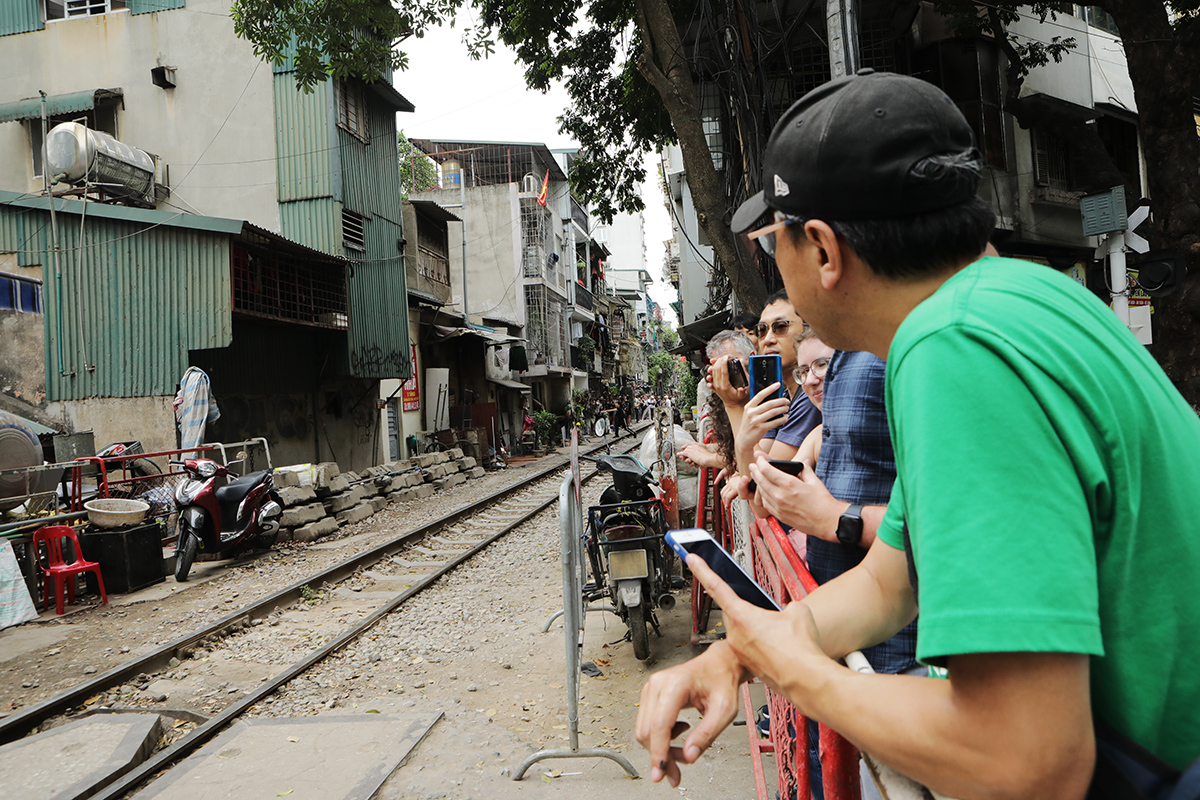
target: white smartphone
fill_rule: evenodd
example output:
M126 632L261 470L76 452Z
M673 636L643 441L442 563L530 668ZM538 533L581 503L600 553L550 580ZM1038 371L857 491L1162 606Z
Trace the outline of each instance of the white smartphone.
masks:
M764 609L779 611L780 607L761 587L706 530L696 528L669 531L665 538L682 560L690 553L696 554L744 600Z

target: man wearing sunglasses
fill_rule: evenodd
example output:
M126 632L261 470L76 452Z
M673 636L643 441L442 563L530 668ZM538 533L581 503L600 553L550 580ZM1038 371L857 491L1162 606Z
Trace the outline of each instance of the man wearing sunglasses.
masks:
M776 212L773 248L790 299L827 344L885 358L888 421L897 461L897 480L875 542L862 563L781 612L765 612L741 600L695 556L687 562L722 609L728 637L691 662L654 675L643 690L636 735L651 753L652 779L679 783L679 764L693 763L736 714L739 683L753 675L884 763L941 794L959 798L1090 798L1166 796L1136 778L1135 761L1169 781L1200 756L1200 605L1193 598L1200 570L1195 494L1200 481L1200 419L1145 350L1104 303L1066 276L1030 262L984 256L995 217L978 195L984 167L969 124L944 92L915 78L866 71L819 86L782 115L764 151L764 190L735 215L733 227L745 231L768 210ZM917 656L947 673L943 679L853 673L836 659L892 635L916 616L919 601ZM670 741L682 707L702 708L703 720L677 748Z

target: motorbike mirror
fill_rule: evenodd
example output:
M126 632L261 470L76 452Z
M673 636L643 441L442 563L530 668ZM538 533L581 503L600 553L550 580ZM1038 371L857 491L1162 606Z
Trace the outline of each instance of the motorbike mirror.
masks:
M236 459L240 461L245 461L249 457L246 451L243 450L236 453Z

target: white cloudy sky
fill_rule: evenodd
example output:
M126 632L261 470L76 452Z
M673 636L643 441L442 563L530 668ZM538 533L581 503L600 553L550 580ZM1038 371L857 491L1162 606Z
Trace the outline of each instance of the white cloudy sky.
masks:
M397 124L409 137L506 141L542 142L552 149L573 147L577 144L559 132L557 118L569 103L566 91L558 86L545 94L526 88L522 70L515 62L515 54L500 43L489 60L471 61L461 40L461 28L437 28L421 39L409 39L400 46L409 55L409 70L395 74L395 87L417 107L415 113L398 115ZM662 242L671 236L671 222L651 169L643 194L645 205L647 268L655 281L650 295L664 307L664 317L673 320L675 316L668 304L677 299L672 287L661 278Z

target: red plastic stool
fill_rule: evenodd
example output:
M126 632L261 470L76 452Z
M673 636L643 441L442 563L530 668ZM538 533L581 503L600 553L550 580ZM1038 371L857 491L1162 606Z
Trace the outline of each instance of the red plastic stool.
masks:
M57 613L61 616L64 612L63 584L66 580L67 595L69 602L74 603L75 589L75 576L81 573L92 572L96 575L103 604L108 604L103 580L98 563L84 560L76 531L72 527L59 525L42 527L33 534L33 547L39 569L44 573L43 608L48 608L51 582L53 578ZM76 559L73 563L67 564L63 557L63 542L66 538L72 542ZM42 564L40 543L45 543L46 547L47 565Z

